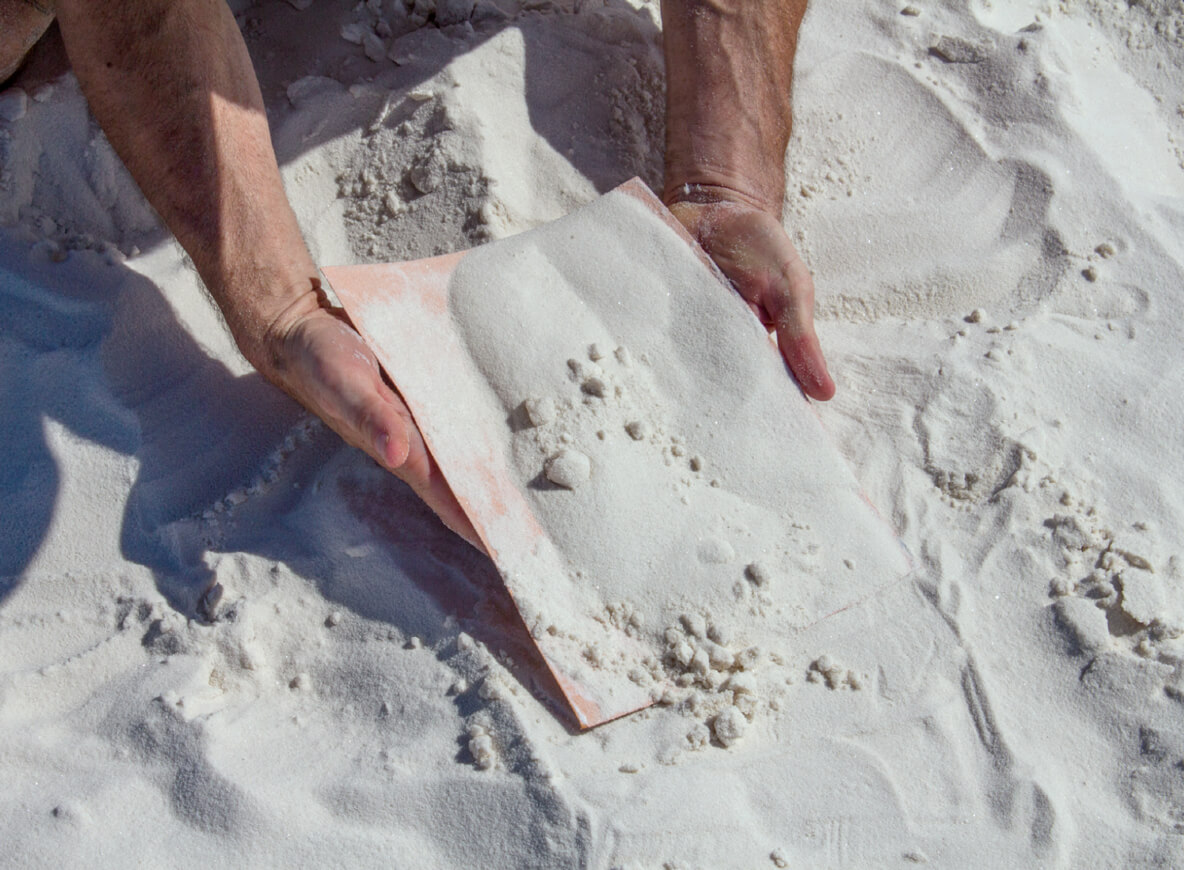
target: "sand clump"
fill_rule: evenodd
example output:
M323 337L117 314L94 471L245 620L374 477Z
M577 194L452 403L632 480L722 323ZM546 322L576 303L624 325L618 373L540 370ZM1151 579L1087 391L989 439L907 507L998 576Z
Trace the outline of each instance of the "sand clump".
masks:
M545 474L548 480L561 487L574 490L589 480L592 472L590 460L586 455L576 450L564 449L547 459L545 466Z
M713 489L719 482L705 476L705 461L682 434L671 430L669 418L650 371L647 354L637 366L623 344L611 354L594 341L583 358L568 357L558 393L541 395L533 388L530 397L515 403L528 424L514 430L511 450L527 480L541 468L546 479L568 493L544 504L553 523L586 525L581 515L565 505L582 486L597 486L596 475L627 465L634 479L630 487L605 497L606 511L629 513L628 498L635 487L673 486L680 496L676 504L692 523L704 522L691 497L698 487ZM713 578L718 615L709 620L697 612L685 612L657 636L660 614L677 604L653 598L641 609L627 600L608 605L600 622L635 638L655 637L655 651L638 660L616 647L608 634L594 640L534 619L529 597L521 590L517 598L541 642L561 636L580 650L581 666L618 673L651 692L651 696L700 720L706 726L730 708L752 718L762 703L760 687L751 673L762 656L756 646L733 646L742 621L751 613L750 597L768 596L771 570L762 563L737 564L738 554L728 535L706 530L697 533L691 552L701 571ZM730 712L722 720L715 744L727 747L739 741L740 726ZM602 584L602 575L575 568L578 583Z
M610 602L590 611L595 630L577 629L569 616L575 602L562 603L531 587L516 588L515 598L536 640L576 674L595 672L630 680L655 700L697 720L720 748L736 745L743 730L735 715L743 716L745 725L772 699L778 704L782 692L767 693L755 670L763 660L772 680L782 685L791 680L785 659L764 657L758 646L740 643L746 621L776 607L773 578L780 559L743 560L737 548L752 556L749 538L772 519L748 509L743 524L714 512L724 505L735 505L720 480L711 475L700 436L683 434L675 425L650 352L634 354L621 342L589 341L580 355L555 357L549 369L514 367L527 377L517 386L499 386L511 408L508 448L523 480L544 479L559 489L552 494L532 483L526 488L538 504L539 516L559 544L573 545L584 532L597 547L594 560L572 559L571 580L577 589L595 589ZM712 604L711 618L698 611L681 611L677 587L664 599L662 584L618 600L608 589L630 589L614 579L615 572L635 573L626 563L604 560L624 538L609 538L588 524L586 510L620 519L623 527L643 521L645 499L634 495L666 489L666 502L693 536L686 551L701 579L698 587ZM644 643L635 653L614 639L613 632ZM508 369L483 350L480 364L500 372ZM803 558L818 550L812 543L794 554ZM800 536L807 526L790 522L791 535ZM701 746L700 730L693 729L689 744Z

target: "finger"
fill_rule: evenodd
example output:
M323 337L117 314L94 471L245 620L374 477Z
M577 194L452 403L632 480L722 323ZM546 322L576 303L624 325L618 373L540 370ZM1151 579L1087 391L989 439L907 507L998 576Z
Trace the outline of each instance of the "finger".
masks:
M768 310L776 331L780 350L788 366L806 394L815 400L826 401L834 396L836 387L829 373L813 323L814 293L812 279L801 260L795 259L782 268L781 273L768 289L764 307Z
M364 451L386 468L393 469L403 465L407 459L410 447L407 431L408 418L405 411L401 415L402 404L381 381L375 365L365 364L353 357L344 365L319 358L312 362L314 368L310 377L302 378L297 386L304 404L328 422L346 442Z
M778 344L784 359L803 390L810 398L820 401L827 401L835 396L836 388L835 383L829 374L819 341L812 327L802 330L800 326L783 322L777 325Z
M401 401L380 382L374 389L378 401L370 399L362 411L363 419L361 427L368 435L373 445L367 452L382 466L392 471L405 466L412 457L413 443L409 430L413 425Z
M721 268L765 327L775 330L781 352L792 373L807 395L816 400L825 401L833 397L837 388L829 374L813 324L814 292L813 282L808 269L793 250L780 269L760 268L759 261L776 262L778 257L784 257L787 243L779 235L774 239L764 239L764 248L741 259L731 251L712 252Z
M431 457L409 411L358 334L335 312L322 309L288 334L284 344L286 362L280 382L289 393L336 431L347 443L365 452L380 465L403 479L448 526L483 552L478 535Z
M431 456L405 404L381 379L375 377L360 394L340 393L342 402L353 402L355 438L344 437L365 451L382 466L403 480L440 518L446 526L484 553L479 536Z

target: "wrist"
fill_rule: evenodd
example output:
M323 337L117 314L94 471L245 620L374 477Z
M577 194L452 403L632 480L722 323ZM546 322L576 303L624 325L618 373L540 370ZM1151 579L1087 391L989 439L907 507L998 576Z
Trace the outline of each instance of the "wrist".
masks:
M730 204L762 211L780 220L784 193L784 182L760 184L753 183L745 176L721 172L702 171L676 173L668 170L662 196L663 201L668 208L679 204L702 205Z
M249 363L269 380L282 386L284 375L284 349L288 337L298 323L321 307L326 302L315 267L310 262L303 268L298 268L281 276L266 274L261 270L251 270L251 274L237 274L217 283L218 290L209 285L240 351Z

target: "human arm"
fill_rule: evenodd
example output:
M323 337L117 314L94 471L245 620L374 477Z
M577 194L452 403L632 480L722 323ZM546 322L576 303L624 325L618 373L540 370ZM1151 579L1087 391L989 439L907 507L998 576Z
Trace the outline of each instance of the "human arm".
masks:
M766 325L774 329L784 358L806 394L821 401L831 398L835 391L813 325L814 288L810 273L780 225L784 193L784 158L792 126L791 87L798 30L806 8L806 0L661 0L667 81L665 202L717 264Z
M57 13L67 53L95 117L145 195L191 257L245 358L270 380L323 419L346 440L404 479L454 530L476 543L475 533L429 455L405 405L383 379L376 359L341 314L329 308L282 185L259 88L245 44L224 0L58 0Z

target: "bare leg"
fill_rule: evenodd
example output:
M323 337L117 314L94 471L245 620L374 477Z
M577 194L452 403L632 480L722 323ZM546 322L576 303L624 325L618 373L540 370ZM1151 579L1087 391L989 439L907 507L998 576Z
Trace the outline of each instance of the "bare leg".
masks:
M0 0L0 84L6 82L19 68L32 48L44 34L54 20L54 0Z

